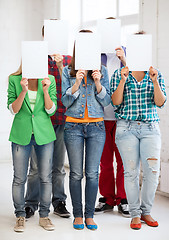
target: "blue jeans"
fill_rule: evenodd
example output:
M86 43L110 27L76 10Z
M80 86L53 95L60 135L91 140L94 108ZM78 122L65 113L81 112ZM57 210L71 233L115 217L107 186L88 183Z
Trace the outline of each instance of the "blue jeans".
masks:
M65 155L65 150L66 152L64 141L64 125L55 125L54 128L56 134L56 138L57 138L54 142L53 162L52 175L52 203L54 208L58 205L59 201L61 201L65 202L67 197L64 190L64 185L65 171L64 167ZM26 202L25 207L29 207L34 211L38 209L39 197L39 183L38 179L37 162L37 158L34 149L32 149L32 153L30 163L30 168L28 177L27 190L26 196L25 199Z
M133 121L120 120L117 122L116 137L116 143L123 161L125 182L125 187L130 210L132 218L138 217L142 214L143 215L149 215L151 210L155 195L156 189L158 185L158 181L160 165L160 159L161 139L159 125L158 123L148 123ZM139 179L140 161L141 161L143 173L143 177L141 193L141 202L140 204L139 191Z
M97 194L98 186L98 171L101 157L105 141L105 131L104 122L88 123L76 123L66 122L65 127L64 136L65 144L67 149L70 167L69 185L73 208L73 213L74 217L83 217L82 196L82 192L81 181L83 177L83 166L84 154L85 156L85 174L86 178L85 191L85 218L93 218L95 203ZM84 152L84 145L85 147L85 155Z
M40 202L40 209L39 211L40 217L44 217L48 216L50 206L51 202L52 182L52 169L53 147L53 142L43 145L37 145L35 141L33 134L31 140L29 144L25 146L12 143L12 151L13 161L14 175L12 187L12 191L13 199L15 210L16 217L20 216L25 217L25 201L24 197L25 187L25 183L27 179L27 173L32 146L34 147L37 157L38 174L39 178L40 194L39 198Z

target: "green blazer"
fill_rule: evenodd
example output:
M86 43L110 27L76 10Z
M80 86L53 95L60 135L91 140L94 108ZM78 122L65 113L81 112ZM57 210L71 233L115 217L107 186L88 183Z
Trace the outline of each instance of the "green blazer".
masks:
M50 116L54 115L55 111L51 114L49 114L45 111L44 96L41 80L43 79L38 79L38 88L36 100L34 109L32 112L29 100L28 93L26 93L22 106L19 112L15 115L12 126L10 134L9 141L22 145L29 145L33 131L35 140L38 145L46 144L56 140L56 137L53 126L50 119ZM20 82L22 78L22 75L18 75L16 76L12 75L9 77L8 94L8 106L14 102L22 91L22 86L21 88ZM53 76L49 75L51 83L48 90L51 99L55 104L57 108L56 85L55 80Z

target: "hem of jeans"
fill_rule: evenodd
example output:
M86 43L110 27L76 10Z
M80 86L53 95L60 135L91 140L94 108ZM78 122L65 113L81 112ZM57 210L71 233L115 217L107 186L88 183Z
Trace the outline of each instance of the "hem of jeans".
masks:
M15 216L17 217L15 218L24 217L25 219L26 215L27 214L16 214Z
M151 213L149 212L142 212L141 214L142 216L151 215Z
M136 217L141 218L141 214L135 215L133 217L132 213L131 216L132 220L134 218L138 218Z
M92 215L85 215L85 219L90 218L94 219L92 218L94 218L94 214Z
M82 214L78 215L74 215L73 214L74 218L79 218L77 217L83 218L83 214L81 215Z
M41 218L44 218L49 216L49 214L39 214L40 219Z

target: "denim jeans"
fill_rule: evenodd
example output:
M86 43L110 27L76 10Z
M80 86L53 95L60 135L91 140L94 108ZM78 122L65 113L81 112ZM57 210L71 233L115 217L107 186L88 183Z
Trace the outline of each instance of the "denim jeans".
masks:
M40 203L40 207L39 211L40 217L44 217L48 216L50 206L51 202L52 182L52 169L53 147L53 142L43 145L37 145L35 141L33 134L31 140L29 144L25 146L12 143L12 151L13 161L14 175L12 187L12 191L13 199L15 210L16 217L22 216L25 217L25 201L24 197L25 187L25 183L27 179L27 173L32 146L34 146L35 151L37 156L37 161L39 181L40 191L39 199Z
M61 201L65 202L67 197L64 190L64 185L65 171L64 167L65 155L65 150L66 152L64 141L64 125L55 125L54 128L56 134L56 138L57 138L54 142L53 162L52 175L52 203L54 208L56 207L59 202L60 201ZM25 196L26 205L24 206L28 207L28 206L34 211L38 209L39 197L39 183L38 179L37 162L37 158L35 152L33 148L30 163L30 168L28 178L27 189L26 198Z
M161 139L159 125L158 123L147 123L136 121L132 121L120 120L117 122L116 137L116 142L123 161L125 182L125 187L130 210L132 218L138 217L142 214L143 215L149 215L151 210L155 195L156 189L158 185L158 181L160 165L160 159ZM140 160L142 165L143 175L141 194L141 203L139 196L139 180Z
M64 136L65 144L67 149L70 167L70 173L69 180L70 191L73 208L73 213L74 217L83 217L82 196L82 190L81 181L83 177L83 164L85 165L85 175L86 179L85 190L85 218L93 218L95 203L97 194L98 186L98 171L101 157L105 141L105 129L104 122L86 123L76 123L66 122L65 127ZM84 160L84 154L85 156L85 163L83 163ZM85 147L85 155L84 153L84 146Z

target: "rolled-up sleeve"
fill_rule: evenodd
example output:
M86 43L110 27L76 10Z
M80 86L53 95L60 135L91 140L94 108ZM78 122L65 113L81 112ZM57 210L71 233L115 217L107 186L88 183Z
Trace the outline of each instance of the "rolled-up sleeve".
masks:
M49 115L56 111L56 106L53 101L53 106L49 109L47 109L45 108L46 111Z
M13 81L14 81L12 74L9 78L8 89L7 91L8 93L7 108L11 111L12 108L11 107L12 104L17 98L15 85ZM9 108L10 105L10 110Z
M165 97L165 100L163 105L161 106L156 106L159 108L163 108L165 105L167 100L166 89L163 76L162 75L160 71L158 71L158 75L157 79L159 83L161 90L163 93Z

